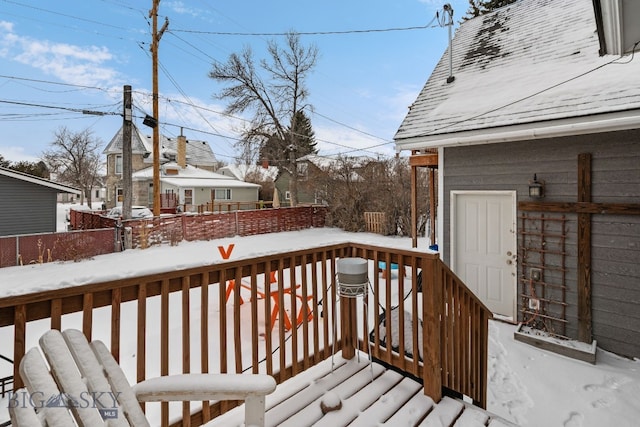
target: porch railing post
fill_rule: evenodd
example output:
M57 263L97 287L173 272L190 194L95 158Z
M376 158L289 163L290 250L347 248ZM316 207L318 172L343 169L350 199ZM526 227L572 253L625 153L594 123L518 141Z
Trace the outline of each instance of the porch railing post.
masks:
M340 297L340 305L341 315L339 318L341 331L342 347L342 357L347 360L352 358L355 356L355 352L357 340L357 320L356 298Z
M441 325L443 302L442 276L439 259L433 257L424 259L422 263L423 275L423 353L424 357L423 374L424 393L433 399L436 403L440 401L442 397L441 330Z

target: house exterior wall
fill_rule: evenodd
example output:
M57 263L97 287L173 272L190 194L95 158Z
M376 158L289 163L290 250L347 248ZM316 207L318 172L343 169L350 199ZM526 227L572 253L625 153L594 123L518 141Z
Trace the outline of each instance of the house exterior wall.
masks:
M231 192L232 200L229 201L238 202L253 202L258 201L258 193L259 187L253 188L231 188ZM210 199L208 199L201 203L206 203ZM223 202L222 199L218 201Z
M0 236L49 232L56 232L57 223L56 216L56 202L57 190L14 178L0 175L0 199L4 201L0 212Z
M152 180L143 180L137 181L137 180L132 183L133 191L133 201L132 205L145 206L151 208L153 207L152 198L150 195L153 190L153 184Z
M231 188L231 200L216 200L216 202L254 202L258 201L258 187L253 188ZM206 187L195 187L193 190L193 203L190 210L195 212L197 205L203 205L211 201L211 192L214 188ZM163 192L167 190L172 191L179 195L179 199L180 203L184 203L184 197L183 199L184 190L172 185L162 184L161 190ZM219 189L227 188L222 186Z
M106 193L105 203L108 210L109 209L116 206L117 202L116 197L116 190L118 187L122 188L122 174L120 173L116 174L116 157L122 153L112 154L107 155L107 173L105 181ZM136 183L134 183L133 200L133 205L137 205L148 206L148 198L147 194L136 189ZM144 158L142 154L132 154L132 172L134 172L150 166L144 163ZM144 195L142 199L137 199L135 198L140 195Z
M450 195L452 190L517 190L517 201L532 201L528 196L528 183L536 173L539 180L545 180L545 198L541 201L556 202L577 202L577 160L580 153L592 153L592 201L604 203L640 203L640 130L618 132L530 141L448 148L444 149L443 188L443 235L440 241L444 261L450 264ZM627 356L640 357L640 242L640 215L592 215L592 269L591 273L593 336L602 348ZM577 338L577 214L566 214L566 267L565 278L567 307L566 312L567 325L565 334L571 338ZM522 266L518 264L518 278L523 276ZM518 296L523 290L523 283L519 279ZM519 232L517 245L522 246L523 240ZM523 301L518 298L518 314Z
M298 204L309 204L318 203L315 193L319 184L313 178L301 177L298 181ZM285 196L289 190L290 186L291 176L288 172L282 172L275 181L275 185L279 192L281 205L286 206L290 205L290 200L286 199ZM326 173L321 173L326 182ZM312 176L311 172L308 176Z

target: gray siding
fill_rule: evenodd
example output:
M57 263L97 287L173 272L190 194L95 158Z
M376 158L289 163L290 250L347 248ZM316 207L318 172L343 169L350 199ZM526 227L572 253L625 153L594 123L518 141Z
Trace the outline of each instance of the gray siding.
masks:
M0 175L0 200L2 200L2 207L0 211L0 236L46 232L55 232L57 224L56 215L56 202L57 190L40 185L31 183L18 179Z
M539 180L545 180L546 201L577 202L577 158L580 153L592 153L592 201L597 202L622 203L640 203L640 130L630 131L551 139L465 147L446 148L444 154L444 201L444 235L441 240L445 262L449 263L450 215L450 191L455 190L517 190L518 201L528 201L528 182L536 172ZM592 215L592 309L594 338L600 347L623 355L640 357L640 215ZM568 326L565 334L575 339L577 335L577 305L576 280L577 256L576 215L567 215L566 265L567 269L565 284L568 288L566 298L569 305L567 312Z

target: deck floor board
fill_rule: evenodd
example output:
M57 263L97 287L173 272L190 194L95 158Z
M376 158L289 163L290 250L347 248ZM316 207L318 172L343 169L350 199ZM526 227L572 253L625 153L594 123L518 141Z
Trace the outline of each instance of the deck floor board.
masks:
M421 384L392 370L388 370L378 363L373 364L373 380L368 358L362 357L345 360L337 356L332 370L330 358L279 385L275 392L266 397L265 426L299 427L314 426L344 427L348 426L359 427L376 425L396 427L407 426L429 426L448 427L472 425L498 427L511 427L515 425L494 416L479 408L468 405L459 400L445 397L436 405L430 397L425 395ZM208 423L205 427L242 426L244 406L239 406ZM323 414L321 402L331 402L338 400L341 404L340 409Z

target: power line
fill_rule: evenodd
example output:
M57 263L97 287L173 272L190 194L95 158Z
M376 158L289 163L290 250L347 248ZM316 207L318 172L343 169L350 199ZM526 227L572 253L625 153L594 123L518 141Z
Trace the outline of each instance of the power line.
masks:
M89 89L98 90L106 92L112 91L112 90L95 86L89 86L76 84L57 82L45 80L28 78L20 77L16 76L0 75L0 78L4 78L14 80L25 81L55 85L66 86L84 89Z
M79 113L85 114L100 115L121 115L120 113L108 112L103 112L92 110L88 110L76 108L65 107L48 105L16 101L0 99L0 103L12 104L15 105L35 107L41 108L54 109L64 110Z
M331 118L322 114L315 112L317 111L312 111L312 114L319 116L327 120L355 131L374 138L382 140L386 140L384 138L368 133L351 126Z
M548 91L564 85L594 72L610 64L621 64L617 61L621 58L616 58L612 60L593 68L579 74L535 92L531 94L491 109L472 116L461 119L450 123L428 132L415 136L417 137L421 137L433 135L438 133L442 130L473 120L500 110L537 96Z
M8 3L23 7L32 9L51 14L65 17L70 18L77 20L112 28L120 30L130 31L130 28L121 27L114 25L108 24L104 22L94 20L71 15L42 8L31 5L21 3L16 1L8 0L1 0Z
M334 31L314 31L306 32L292 31L299 35L335 35L352 34L375 33L389 32L408 31L419 30L431 28L432 20L429 24L421 26L402 27L379 29L350 30ZM292 32L231 32L209 31L199 30L177 29L173 29L168 32L176 33L175 32L216 35L239 36L287 36Z

